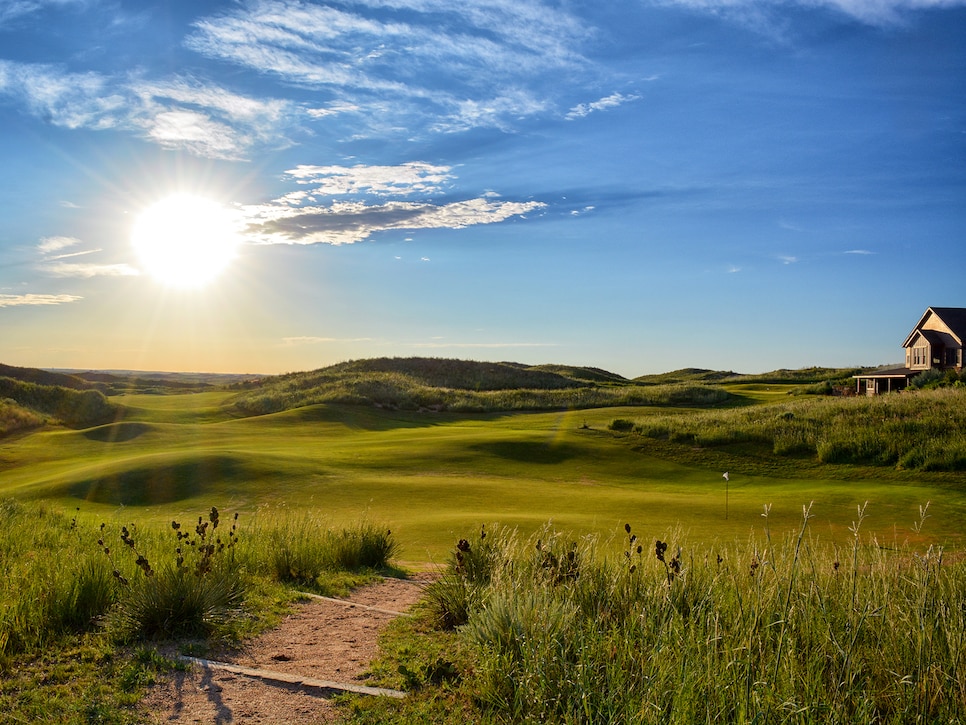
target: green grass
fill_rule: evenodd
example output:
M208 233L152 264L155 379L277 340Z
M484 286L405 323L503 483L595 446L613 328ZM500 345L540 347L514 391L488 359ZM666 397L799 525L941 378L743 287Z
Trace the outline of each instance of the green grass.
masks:
M812 530L812 508L800 506L797 530L775 537L770 516L745 539L712 545L695 544L678 529L658 536L629 524L611 540L572 539L548 528L529 538L494 530L484 538L471 533L460 543L443 579L430 590L429 608L417 622L399 622L385 638L384 656L372 669L382 682L406 686L415 694L398 709L356 699L349 711L351 722L622 723L957 723L966 717L966 564L933 546L886 548L865 533L867 507L854 510L850 541L836 547L821 543ZM915 524L921 533L929 524L924 510ZM439 614L444 609L461 614L455 621Z
M339 596L383 573L392 574L396 543L386 528L367 521L332 528L324 519L292 516L230 517L212 508L197 517L159 523L138 520L136 509L124 509L125 524L95 523L75 510L71 517L46 505L0 498L0 567L5 574L0 599L0 722L77 723L137 723L133 706L158 673L178 666L158 655L155 641L190 638L196 655L211 642L237 641L276 622L287 604L299 597L291 587ZM299 572L278 564L298 561Z
M896 656L935 657L921 633L939 624L915 614L936 603L914 569L899 569L936 545L954 553L966 546L966 479L961 471L934 472L823 462L810 454L780 455L737 425L758 416L783 425L840 403L800 399L775 382L735 386L727 408L707 411L671 405L474 414L331 404L307 406L261 416L237 417L231 392L116 396L117 421L85 429L46 428L0 440L0 499L11 497L0 514L0 554L10 586L0 596L0 664L11 674L0 680L0 706L50 722L84 722L80 706L66 703L85 696L106 723L131 721L119 705L135 696L91 679L88 668L71 669L58 653L83 648L85 659L127 683L150 679L155 664L133 662L97 639L96 621L111 611L115 634L129 640L164 630L175 606L191 599L179 588L189 580L172 575L172 520L188 524L212 506L239 515L243 530L229 582L244 584L244 611L277 612L288 584L329 594L364 581L367 574L345 571L393 558L401 566L452 563L454 542L481 527L525 544L521 560L491 579L438 592L438 600L462 609L474 635L439 635L424 623L396 637L402 666L380 665L385 681L427 692L405 708L415 722L453 711L465 722L490 719L601 721L602 712L623 712L633 723L624 692L680 719L745 721L760 712L767 721L783 721L790 703L816 703L820 687L833 688L828 661L851 678L857 660L841 658L847 633L885 619L920 637L911 651L877 628L871 642L895 649ZM955 712L925 679L903 695L904 660L891 662L901 681L880 683L855 711L845 704L849 691L838 691L826 702L840 722L889 700L901 723L909 712L934 717L918 692L941 700L939 713ZM632 593L652 617L611 620L614 630L597 633L580 612L619 612L620 601L594 601L593 590L626 595L623 525L628 521L646 542ZM112 562L90 539L102 521L111 536L137 521L136 543L172 599L147 585L131 551L115 540ZM236 590L212 608L199 599L201 633L239 636L255 625L224 616L239 608ZM662 564L645 556L656 537L683 548L688 578L668 580ZM616 418L695 431L691 443L609 430ZM580 661L580 689L601 696L585 718L560 676ZM48 714L27 689L45 678L65 685ZM135 585L127 618L117 616L123 597L112 568ZM359 722L390 721L389 713L352 704ZM791 656L814 648L824 659L798 672ZM491 621L473 620L474 603L492 597ZM850 573L850 591L828 572L833 558ZM677 618L684 605L701 614L694 627ZM749 669L751 647L760 650L765 674ZM862 548L854 549L857 508L868 502L861 515ZM807 537L800 539L803 505L810 503ZM889 609L883 593L895 593L904 611ZM853 649L869 659L872 645L856 639ZM888 406L890 401L848 401L849 406ZM728 576L707 567L721 554ZM522 690L499 673L518 672ZM528 653L519 647L518 634L537 647ZM539 613L544 626L525 621L526 612ZM706 628L730 626L720 641ZM749 601L764 619L747 621ZM546 662L539 680L522 676ZM863 417L853 413L848 420L854 435ZM875 570L877 578L866 581L854 573ZM937 681L960 683L945 669ZM645 681L627 675L645 665ZM660 699L674 686L680 700ZM712 679L721 668L734 682ZM944 409L926 404L923 418ZM822 719L814 708L800 722ZM71 567L51 567L55 556ZM925 527L919 512L929 502Z
M919 505L932 500L935 537L951 547L964 545L960 522L966 514L966 492L951 486L949 476L744 457L728 451L677 446L669 461L670 444L609 432L612 419L654 420L656 416L693 420L696 412L687 409L627 407L560 412L471 415L409 412L354 406L312 406L264 416L236 419L224 412L225 392L188 395L118 397L126 418L120 423L81 431L51 429L0 442L0 494L42 500L69 510L81 503L82 515L107 520L122 516L120 506L137 508L144 519L160 521L213 504L235 511L290 510L317 512L334 525L366 518L391 524L404 560L439 561L457 532L481 522L500 522L530 533L552 519L558 527L582 533L608 533L629 517L656 529L682 523L694 537L725 539L743 535L758 522L763 505L771 504L775 526L792 526L801 501L815 500L816 529L841 538L856 504L871 500L872 526L886 539L914 537L908 528ZM731 470L726 514L724 471Z

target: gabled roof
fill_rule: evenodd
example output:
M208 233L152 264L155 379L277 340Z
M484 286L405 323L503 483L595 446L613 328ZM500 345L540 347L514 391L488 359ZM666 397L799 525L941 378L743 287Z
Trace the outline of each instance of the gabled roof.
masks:
M966 342L966 308L940 307L929 307L903 343L902 347L909 347L913 338L930 316L935 315L951 330L956 340L957 344L962 345Z

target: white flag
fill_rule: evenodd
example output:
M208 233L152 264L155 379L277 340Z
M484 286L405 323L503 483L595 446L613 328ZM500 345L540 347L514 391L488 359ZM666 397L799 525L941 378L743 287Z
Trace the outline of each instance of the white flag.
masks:
M729 474L729 472L725 472L723 475L723 477L726 481L730 481Z

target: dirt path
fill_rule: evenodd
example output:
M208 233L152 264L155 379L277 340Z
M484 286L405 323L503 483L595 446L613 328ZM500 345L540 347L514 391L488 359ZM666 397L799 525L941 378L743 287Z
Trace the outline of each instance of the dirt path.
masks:
M417 582L394 579L386 579L356 591L346 600L336 602L317 598L301 605L276 628L247 643L239 650L211 656L215 660L258 670L266 670L306 678L352 684L363 684L361 676L377 653L377 638L383 627L396 616L390 612L404 612L420 598L424 586ZM334 690L263 679L196 664L186 673L176 673L160 681L142 701L140 708L146 722L160 724L176 723L312 725L336 721L335 709L329 700Z

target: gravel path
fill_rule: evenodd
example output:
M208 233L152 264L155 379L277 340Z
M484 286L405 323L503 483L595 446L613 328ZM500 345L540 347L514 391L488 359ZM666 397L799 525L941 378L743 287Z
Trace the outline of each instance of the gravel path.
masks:
M386 579L356 591L346 600L315 598L302 604L277 627L246 643L239 649L228 653L213 655L212 659L249 669L271 671L291 680L325 681L364 685L362 675L378 651L377 641L380 631L400 612L404 612L420 599L424 584L396 579ZM233 723L304 725L335 722L337 713L329 699L335 691L329 688L263 678L194 663L190 672L173 674L160 680L141 702L140 710L145 722L157 724L194 723L225 725Z

